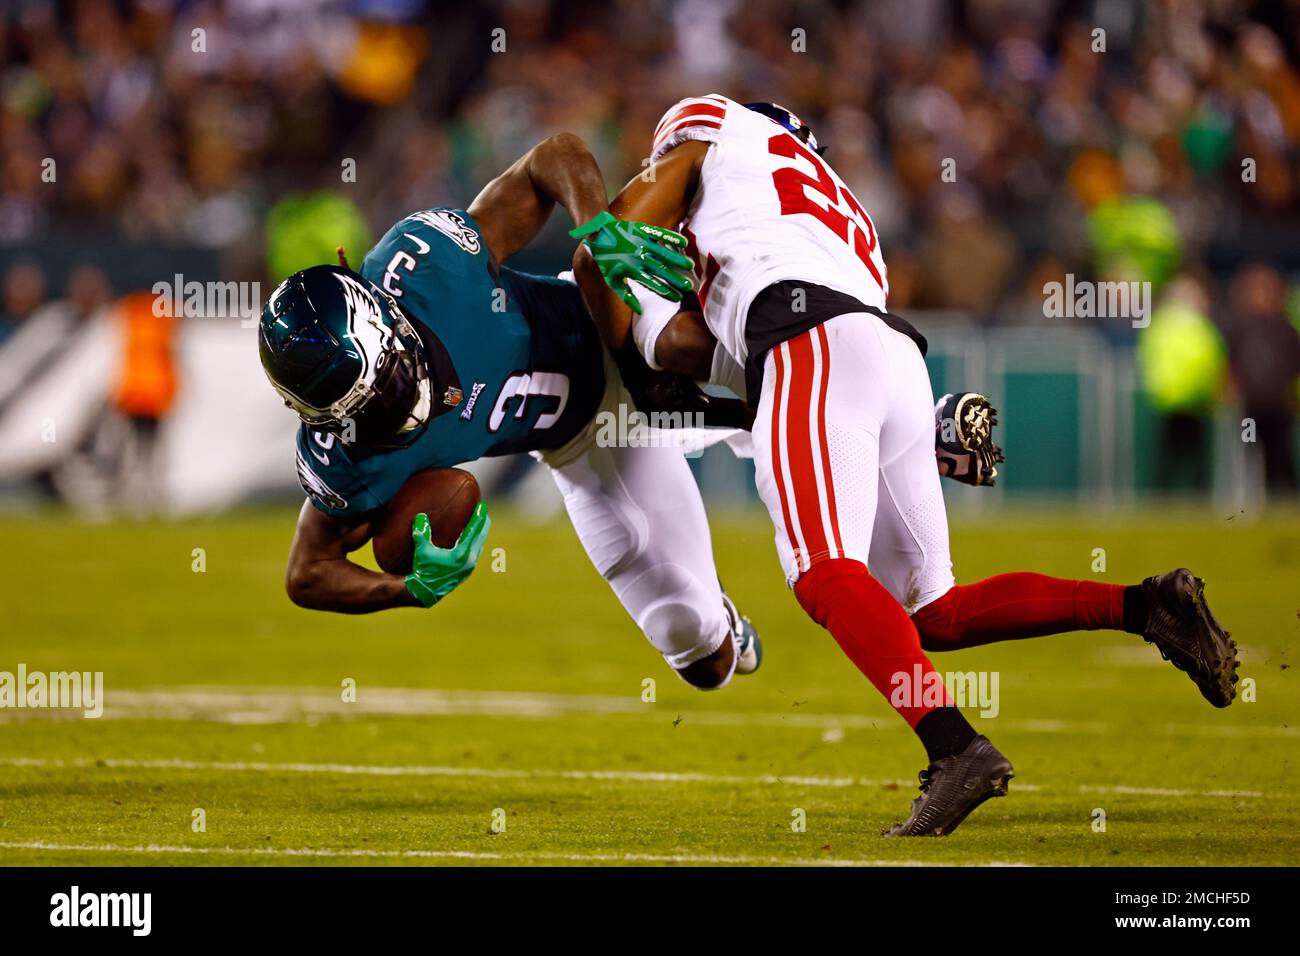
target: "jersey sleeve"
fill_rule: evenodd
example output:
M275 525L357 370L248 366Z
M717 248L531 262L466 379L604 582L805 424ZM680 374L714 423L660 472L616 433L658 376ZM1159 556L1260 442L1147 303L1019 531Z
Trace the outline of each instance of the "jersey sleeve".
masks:
M480 282L487 281L490 258L477 223L466 210L439 207L413 213L394 224L367 255L358 272L401 300L401 292L412 283L413 273L416 285L426 276L434 282L470 279Z
M301 428L298 435L296 450L296 465L298 478L303 490L316 508L329 515L344 518L360 517L383 506L385 502L370 489L348 460L333 437Z
M687 140L698 140L715 143L720 137L726 113L731 101L717 94L710 94L706 96L681 100L666 112L656 128L650 161L656 162L672 148Z

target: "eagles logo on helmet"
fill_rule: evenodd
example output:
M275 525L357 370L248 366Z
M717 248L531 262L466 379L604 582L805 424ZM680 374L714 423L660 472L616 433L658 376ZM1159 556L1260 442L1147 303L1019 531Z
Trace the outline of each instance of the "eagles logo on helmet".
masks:
M431 389L421 340L392 297L354 271L333 265L320 265L295 274L279 286L264 308L259 327L259 352L265 372L277 392L305 423L319 430L338 434L349 442L383 446L425 425L432 405Z

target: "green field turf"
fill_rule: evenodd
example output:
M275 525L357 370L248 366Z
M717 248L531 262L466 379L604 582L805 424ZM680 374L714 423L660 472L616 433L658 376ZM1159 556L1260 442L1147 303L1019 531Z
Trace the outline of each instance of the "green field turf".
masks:
M781 581L765 519L755 515L715 520L715 548L726 585L763 633L767 657L760 673L709 695L681 685L628 622L563 523L537 526L502 510L488 547L504 549L505 571L493 572L491 549L473 580L437 609L348 617L299 611L284 598L280 577L294 511L279 509L189 523L86 526L61 518L0 520L0 669L103 671L108 697L104 719L0 709L0 864L710 863L1294 864L1300 861L1300 810L1296 798L1300 682L1290 666L1300 625L1300 518L1284 513L1253 522L1207 508L1195 514L1149 511L1123 517L1021 516L955 527L954 552L960 581L1018 568L1124 583L1184 563L1207 579L1210 604L1243 646L1243 678L1253 678L1258 701L1216 711L1147 644L1118 634L1074 634L935 656L939 670L998 672L1001 714L974 721L1016 764L1011 796L982 807L952 838L897 841L877 833L905 815L924 753L823 631L805 619ZM1107 572L1091 572L1095 548L1106 549ZM205 549L206 572L191 570L194 548ZM356 703L341 700L346 679L356 681ZM646 679L654 680L655 703L642 701ZM203 833L191 826L196 808L206 815Z

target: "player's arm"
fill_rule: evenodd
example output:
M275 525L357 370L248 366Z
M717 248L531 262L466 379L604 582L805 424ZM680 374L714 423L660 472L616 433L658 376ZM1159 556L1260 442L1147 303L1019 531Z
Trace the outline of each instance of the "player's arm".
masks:
M477 222L495 264L503 263L533 239L545 224L556 203L568 212L576 227L571 234L599 247L598 265L606 280L623 284L625 300L640 308L625 283L629 278L640 282L652 291L677 302L690 287L690 260L679 252L686 242L678 233L620 219L608 213L608 196L604 180L593 156L578 136L562 132L539 143L487 186L467 209Z
M411 573L405 576L366 569L346 557L372 537L369 520L347 520L321 512L308 499L301 509L286 571L286 589L292 601L305 608L346 613L366 613L398 607L433 606L470 576L482 551L490 526L486 506L480 501L453 548L441 548L432 543L427 515L417 515L412 523L413 552Z
M608 208L619 219L641 222L666 229L675 229L684 219L698 187L701 167L709 147L708 142L688 141L677 146L627 184ZM675 310L669 303L642 296L643 313L636 321L654 327L658 334L654 354L658 366L707 381L716 343L697 309ZM627 347L632 337L634 313L604 279L590 250L584 245L578 248L573 261L576 280L605 341L613 352Z
M291 600L304 608L350 613L365 613L398 607L419 606L419 602L408 589L404 576L370 570L350 561L346 555L362 546L370 537L370 523L366 520L347 520L324 513L306 500L300 512L286 570L286 589Z
M485 187L468 207L468 211L479 224L482 235L496 263L505 262L534 238L545 224L557 202L568 212L575 225L586 222L607 210L608 197L603 176L594 158L581 138L571 133L559 133L541 141Z
M655 344L655 360L660 367L688 376L695 381L703 382L712 381L714 372L713 363L717 346L717 340L709 329L696 301L687 307L676 312L657 337Z

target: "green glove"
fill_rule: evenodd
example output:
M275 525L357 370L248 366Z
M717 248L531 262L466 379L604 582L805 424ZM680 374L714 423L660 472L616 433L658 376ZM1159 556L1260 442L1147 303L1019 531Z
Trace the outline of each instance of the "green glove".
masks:
M569 236L581 239L591 253L605 281L635 313L641 314L641 305L626 282L631 279L641 283L656 294L674 302L680 301L683 293L692 289L689 273L694 264L678 250L686 248L686 238L674 231L640 222L619 220L606 210L589 221L570 231Z
M440 548L431 542L428 516L423 513L416 515L412 523L412 537L414 546L413 571L405 578L407 590L426 608L431 607L451 592L471 574L481 553L491 524L486 504L479 502L453 548Z

